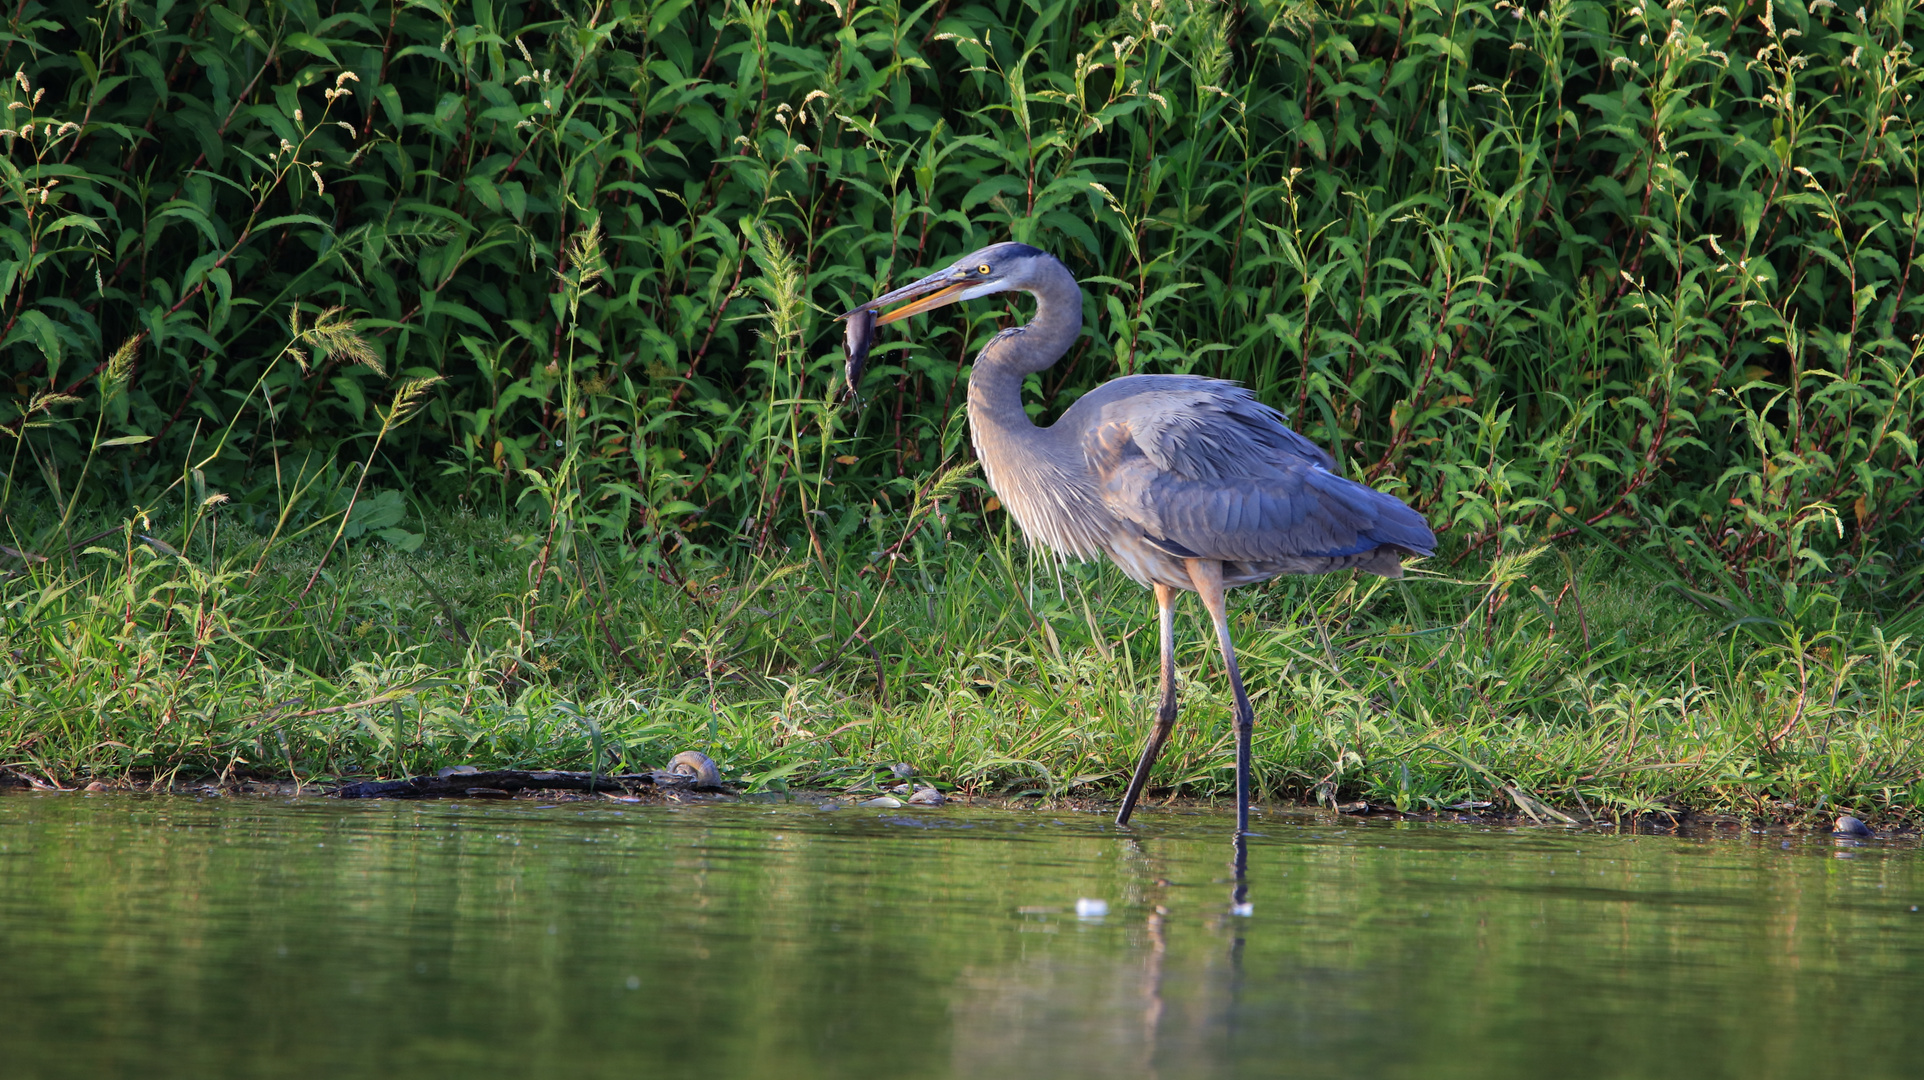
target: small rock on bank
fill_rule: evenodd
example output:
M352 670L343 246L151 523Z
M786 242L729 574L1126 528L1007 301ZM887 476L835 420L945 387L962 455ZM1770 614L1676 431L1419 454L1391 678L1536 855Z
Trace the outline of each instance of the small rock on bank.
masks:
M1837 817L1834 827L1834 835L1846 837L1859 838L1873 837L1875 833L1862 820L1847 814Z

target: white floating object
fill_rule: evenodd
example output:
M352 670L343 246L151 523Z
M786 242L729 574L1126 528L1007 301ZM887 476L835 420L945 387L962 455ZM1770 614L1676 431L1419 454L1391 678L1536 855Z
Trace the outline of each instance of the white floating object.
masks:
M1108 914L1109 908L1105 900L1090 898L1079 898L1076 903L1076 913L1079 918L1090 919L1102 918Z
M860 806L884 808L899 808L904 805L901 801L890 796L881 796L861 802Z

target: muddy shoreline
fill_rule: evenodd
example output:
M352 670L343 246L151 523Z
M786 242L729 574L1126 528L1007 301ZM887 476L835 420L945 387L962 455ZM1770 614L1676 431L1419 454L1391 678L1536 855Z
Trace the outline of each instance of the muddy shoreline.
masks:
M368 789L396 787L423 777L392 781L340 779L320 783L242 778L94 781L82 787L68 787L0 768L0 794L90 794L117 793L215 798L387 799L538 802L544 804L599 802L630 805L801 805L827 809L854 808L887 795L887 788L835 789L795 789L784 792L740 792L728 786L700 788L664 774L617 774L598 777L599 790L582 790L581 773L502 771L464 774L462 789L410 795L368 793ZM1678 810L1673 813L1558 821L1521 813L1472 810L1405 812L1359 801L1331 806L1299 801L1268 801L1252 807L1262 817L1318 820L1333 824L1344 821L1439 823L1511 828L1586 829L1618 833L1706 837L1756 833L1791 835L1830 835L1829 817L1819 822L1795 811L1775 820ZM910 806L916 813L939 814L956 807L1035 813L1112 814L1118 802L1112 797L978 794L951 791L942 807ZM1195 797L1167 797L1143 802L1144 809L1195 814L1231 813L1230 801ZM561 776L571 780L571 787L520 782L508 787L490 787L484 782L505 775L520 777ZM1918 838L1917 828L1870 821L1878 837L1888 839Z

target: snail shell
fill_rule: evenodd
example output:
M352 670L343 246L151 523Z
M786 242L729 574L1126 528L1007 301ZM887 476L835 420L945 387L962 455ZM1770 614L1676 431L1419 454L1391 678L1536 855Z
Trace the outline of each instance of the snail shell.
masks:
M718 788L722 786L722 780L720 772L713 760L703 753L693 750L680 752L670 761L669 772L694 777L696 788Z

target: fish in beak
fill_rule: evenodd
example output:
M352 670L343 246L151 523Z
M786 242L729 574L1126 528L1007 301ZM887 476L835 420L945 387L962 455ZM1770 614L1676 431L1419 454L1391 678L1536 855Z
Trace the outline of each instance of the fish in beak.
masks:
M859 381L872 345L877 319L875 309L864 307L848 313L842 317L846 322L845 355L845 371L846 377L845 396L852 399L856 397Z
M876 327L981 294L982 281L961 269L952 267L935 273L859 306L841 317L847 324L845 340L847 395L854 396L872 344ZM913 301L883 313L883 307L906 300Z

